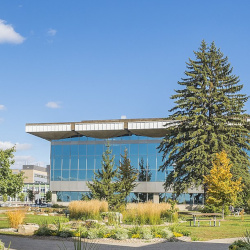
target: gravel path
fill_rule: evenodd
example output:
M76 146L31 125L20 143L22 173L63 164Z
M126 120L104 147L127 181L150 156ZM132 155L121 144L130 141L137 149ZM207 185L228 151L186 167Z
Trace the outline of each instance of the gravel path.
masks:
M215 242L218 240L214 240L209 242L155 242L148 242L136 241L132 242L128 241L127 243L118 241L99 240L96 246L95 250L122 250L136 248L136 249L155 250L201 250L228 250L229 244L235 240L233 239L223 239L218 241L220 242ZM55 239L47 238L23 237L10 235L0 235L0 239L8 246L8 245L11 240L11 249L16 250L67 250L74 250L74 246L72 241L65 239L63 240L56 238Z

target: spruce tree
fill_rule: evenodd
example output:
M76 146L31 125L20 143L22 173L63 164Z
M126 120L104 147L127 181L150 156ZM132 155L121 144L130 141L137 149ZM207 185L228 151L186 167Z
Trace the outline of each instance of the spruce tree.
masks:
M94 172L95 177L96 178L92 179L92 183L88 182L87 185L90 190L92 193L94 199L105 200L107 201L111 210L115 209L115 208L119 207L120 202L119 185L116 181L118 176L117 171L118 173L118 169L114 167L114 156L111 157L112 152L109 145L106 146L106 151L103 153L102 158L102 169L97 171L98 172Z
M149 169L149 167L148 165L144 166L144 160L142 157L139 163L139 169L138 180L139 182L150 181L152 176L152 174ZM147 200L147 193L135 193L135 195L139 201L140 202L146 202Z
M120 161L120 165L118 168L118 177L119 187L119 191L121 194L121 198L126 204L126 198L135 187L137 186L136 181L138 173L137 169L134 168L131 164L130 160L127 155L127 149L125 149L124 154L125 155L121 155L122 159L122 161Z
M195 60L189 59L185 73L186 77L177 83L183 88L176 90L176 94L170 98L175 99L176 106L171 109L170 123L168 123L167 132L159 147L167 161L160 168L162 171L169 167L175 165L175 169L170 173L166 179L165 186L166 189L173 187L177 195L181 194L193 185L197 187L203 185L203 176L208 175L212 167L212 162L216 154L225 149L232 164L231 171L235 180L241 177L245 186L245 190L249 189L250 178L249 171L250 162L246 151L250 149L250 139L249 130L246 125L247 121L246 116L243 109L248 97L240 92L243 86L238 77L232 74L232 68L228 62L228 58L224 56L220 50L216 48L214 41L209 47L203 40L201 46L195 54ZM207 190L207 186L204 184L204 194Z

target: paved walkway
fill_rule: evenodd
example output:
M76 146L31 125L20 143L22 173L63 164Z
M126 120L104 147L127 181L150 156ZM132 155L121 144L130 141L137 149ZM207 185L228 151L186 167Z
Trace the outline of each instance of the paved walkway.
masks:
M214 240L207 242L168 242L149 244L151 243L138 244L132 243L134 244L126 244L126 246L119 245L119 242L117 242L117 245L112 244L104 244L100 243L92 250L123 250L135 248L135 249L156 250L201 250L199 249L206 250L228 250L228 245L236 239L223 239L221 240ZM44 239L36 239L29 237L24 237L8 235L0 235L0 239L5 243L5 246L8 246L11 241L11 249L16 250L74 250L74 245L72 241L67 241L67 239L61 240L52 240L48 238Z

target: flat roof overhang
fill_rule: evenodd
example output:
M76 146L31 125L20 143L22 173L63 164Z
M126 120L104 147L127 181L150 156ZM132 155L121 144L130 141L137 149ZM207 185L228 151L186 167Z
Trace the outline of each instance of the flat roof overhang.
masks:
M108 120L103 120L85 121L77 122L55 123L30 123L26 124L26 132L49 141L54 140L63 139L71 137L82 136L86 136L96 138L105 139L133 134L136 135L151 137L162 137L166 135L166 128L174 121L164 118L150 118L146 119L130 119Z
M167 127L176 125L181 121L176 121L165 118L147 118L143 119L128 119L106 120L95 120L76 122L54 123L26 123L26 132L41 138L49 141L63 139L73 137L82 136L86 136L95 138L104 139L129 135L135 135L151 137L163 137L167 134ZM247 118L247 126L250 130L250 118Z

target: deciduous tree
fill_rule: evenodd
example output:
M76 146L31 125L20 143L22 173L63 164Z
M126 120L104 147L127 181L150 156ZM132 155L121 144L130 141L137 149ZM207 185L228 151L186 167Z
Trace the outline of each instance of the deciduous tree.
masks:
M206 200L207 204L211 204L217 207L222 207L223 220L224 218L224 210L225 206L230 205L234 205L237 199L237 195L242 191L241 177L235 181L232 178L233 176L230 170L232 166L226 152L222 151L220 154L216 154L216 158L213 162L213 167L210 172L210 174L204 177L204 182L207 186L207 198Z
M21 192L24 185L23 179L24 181L23 173L21 172L17 174L13 174L11 169L10 168L14 163L14 157L15 147L12 148L4 150L0 150L0 195L5 195L9 196L14 197L19 193Z

